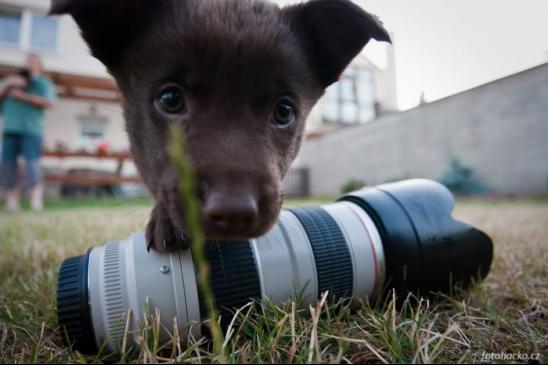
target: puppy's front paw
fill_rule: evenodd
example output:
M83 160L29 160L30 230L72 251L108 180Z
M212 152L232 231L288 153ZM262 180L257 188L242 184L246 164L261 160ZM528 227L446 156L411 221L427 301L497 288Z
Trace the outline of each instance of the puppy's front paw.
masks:
M151 217L146 230L146 237L148 244L148 249L152 248L159 252L173 252L177 250L189 248L190 242L173 224L167 214L164 214L161 207L156 206L151 213Z

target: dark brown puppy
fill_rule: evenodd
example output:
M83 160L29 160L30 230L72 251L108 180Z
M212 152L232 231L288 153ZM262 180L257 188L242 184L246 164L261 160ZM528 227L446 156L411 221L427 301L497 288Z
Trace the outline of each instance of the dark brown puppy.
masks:
M335 82L346 67L371 38L390 42L388 34L376 19L348 0L316 0L280 9L277 5L260 0L53 0L52 14L69 13L75 18L94 56L103 62L116 80L121 90L132 152L141 175L157 201L147 231L147 238L154 248L164 250L184 246L185 220L178 189L178 179L168 153L169 125L178 125L185 130L187 148L198 178L204 228L207 238L228 240L261 235L269 230L276 220L282 204L282 181L301 144L306 116L328 86Z

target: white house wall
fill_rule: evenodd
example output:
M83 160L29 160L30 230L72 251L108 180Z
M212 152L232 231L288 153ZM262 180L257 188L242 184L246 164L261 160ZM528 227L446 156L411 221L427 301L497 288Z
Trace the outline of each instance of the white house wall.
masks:
M58 101L52 109L47 111L44 123L44 147L49 150L55 150L57 143L61 142L71 151L77 151L81 148L80 141L81 126L80 117L90 115L91 107L95 108L97 116L106 122L106 134L110 151L115 152L128 151L129 143L126 131L121 106L115 103L92 102L63 98ZM103 160L79 158L68 158L62 159L48 158L43 161L45 167L56 169L86 168L110 171L115 171L117 163L115 160ZM135 168L132 163L128 163L123 172L125 176L135 176ZM0 130L3 129L3 118L0 117Z
M41 53L46 70L64 73L88 76L109 77L103 65L97 60L90 56L88 49L81 38L79 30L72 18L68 16L60 17L57 47L57 51ZM77 140L79 124L75 120L76 116L90 109L90 102L62 99L53 110L48 113L45 134L47 147L53 146L56 140L73 141ZM386 69L376 67L363 55L356 58L354 64L365 64L373 70L375 82L375 95L383 110L392 110L396 108L395 95L395 75L391 60L393 53L387 53ZM116 149L123 149L127 144L127 139L123 131L121 114L117 105L104 105L107 107L99 107L99 112L108 114L110 120L107 135L108 140L111 146ZM0 64L16 66L22 66L26 56L26 51L12 47L0 46ZM29 8L45 14L49 8L50 0L0 0L0 5L10 5L22 8ZM322 125L322 99L310 113L307 130L311 131ZM367 46L370 52L382 53L386 49L386 45ZM279 3L295 2L280 0ZM115 114L111 110L116 110Z
M90 56L88 48L81 38L79 30L75 22L68 16L60 16L57 46L56 52L40 52L46 69L49 71L55 71L72 74L104 77L108 76L105 67L97 60ZM0 46L0 64L19 66L23 65L27 52L16 47ZM14 6L20 8L29 8L46 15L49 8L50 1L40 0L1 0L0 5L9 6Z
M124 125L124 121L120 105L115 103L91 102L65 98L60 100L56 103L55 107L48 111L44 125L45 145L49 149L54 148L57 141L61 141L69 146L69 150L77 150L80 148L79 143L81 128L79 117L90 115L91 108L95 106L97 116L106 121L106 129L105 134L108 139L109 146L112 151L122 151L127 149L129 144Z

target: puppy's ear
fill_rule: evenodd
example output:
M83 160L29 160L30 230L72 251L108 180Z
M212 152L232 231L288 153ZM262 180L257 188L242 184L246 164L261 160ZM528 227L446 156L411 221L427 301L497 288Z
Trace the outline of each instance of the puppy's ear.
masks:
M300 40L305 49L308 60L315 72L322 86L326 87L337 81L344 70L352 60L372 38L381 41L391 42L390 37L380 21L374 16L366 12L362 8L348 0L312 0L305 3L287 7L283 9L283 13Z
M70 6L72 2L71 0L52 0L50 12L50 15L57 14L63 14L69 12Z
M101 61L110 69L114 68L120 63L122 55L132 42L136 41L150 22L153 11L162 4L164 0L52 0L50 15L71 14L82 31L82 36L88 44L93 55Z

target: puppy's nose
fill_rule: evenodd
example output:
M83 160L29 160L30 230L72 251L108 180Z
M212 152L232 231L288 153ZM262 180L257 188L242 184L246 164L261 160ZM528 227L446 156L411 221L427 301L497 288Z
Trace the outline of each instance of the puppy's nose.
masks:
M214 192L210 194L206 200L204 208L204 214L207 226L212 233L223 235L221 234L236 235L245 234L255 223L258 218L258 210L257 203L254 197L247 195L231 195Z

